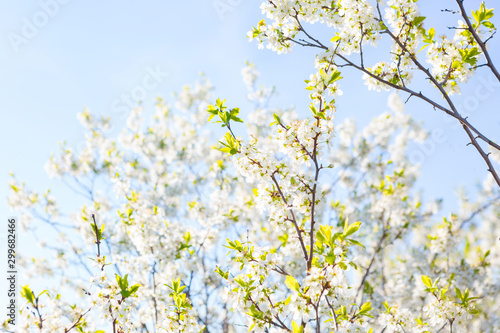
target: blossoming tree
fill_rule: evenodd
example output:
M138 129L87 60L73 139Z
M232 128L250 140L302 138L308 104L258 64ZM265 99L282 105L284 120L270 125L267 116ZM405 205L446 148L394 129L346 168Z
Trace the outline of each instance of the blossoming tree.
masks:
M241 71L254 109L243 111L211 96L212 84L205 78L181 91L173 104L159 99L152 121L144 127L141 106L131 111L126 127L117 138L108 134L109 118L97 118L87 110L78 115L87 132L84 148L78 151L66 146L47 163L48 174L61 179L81 202L79 211L63 212L50 192L39 194L12 177L9 205L24 213L20 221L25 229L35 231L40 222L52 228L57 238L41 244L54 254L45 258L23 259L27 281L50 279L58 284L43 291L23 285L22 327L4 324L4 330L55 332L318 332L496 332L500 330L500 241L500 191L493 163L500 163L500 155L491 142L492 155L486 154L479 141L487 139L453 109L450 94L459 92L459 83L475 71L481 54L492 71L496 71L487 53L480 26L493 31L492 12L482 5L471 20L461 23L456 39L436 38L434 32L425 29L415 1L390 1L386 4L349 0L331 1L270 1L262 4L273 24L262 22L249 34L279 52L286 52L294 43L323 48L316 60L318 71L305 82L311 92L308 112L270 107L274 90L257 86L258 71L250 63ZM491 168L474 199L462 193L458 210L441 215L440 200L423 200L415 186L420 167L408 161L408 145L426 140L427 134L405 111L402 99L394 92L389 99L389 112L382 113L359 131L352 119L335 125L335 96L339 94L340 60L364 73L368 85L377 89L396 88L428 102L459 120L479 152ZM394 41L392 61L368 68L363 65L363 44L374 41L386 34ZM408 88L414 67L426 73L448 103L446 107ZM305 31L302 22L319 22L336 27L338 31L328 48ZM415 52L423 40L433 69L420 68ZM359 52L361 64L355 64L347 54ZM304 33L309 40L297 40L297 33ZM223 134L213 123L222 125Z

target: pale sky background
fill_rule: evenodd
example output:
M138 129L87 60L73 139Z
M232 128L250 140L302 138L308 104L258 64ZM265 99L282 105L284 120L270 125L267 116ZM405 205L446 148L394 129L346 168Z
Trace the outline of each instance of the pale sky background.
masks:
M56 195L64 188L59 181L49 179L44 171L44 164L52 152L57 150L59 142L65 140L71 145L77 145L83 140L83 131L75 116L86 106L94 113L108 115L123 124L126 115L113 112L113 103L140 85L150 69L156 68L169 73L157 88L149 92L144 101L145 106L152 106L157 96L172 101L171 92L180 90L184 84L193 84L202 70L216 87L214 97L226 98L232 106L241 106L242 119L249 108L240 71L246 60L255 63L261 74L261 84L275 85L279 94L273 105L280 106L297 105L299 110L305 110L308 103L304 81L313 71L314 50L297 47L289 55L278 55L268 50L257 50L257 43L249 43L245 36L248 30L262 18L257 0L117 1L67 1L54 11L54 15L16 50L8 39L15 34L22 35L23 25L43 16L44 4L56 1L0 1L0 116L0 209L2 213L0 269L6 271L5 225L9 215L20 216L9 209L6 202L9 177L7 172L12 172L30 188L41 192L51 187ZM444 198L446 207L455 208L455 190L461 183L470 189L486 175L486 167L476 151L468 146L465 132L427 105L412 98L407 109L416 119L424 121L425 128L445 138L442 142L414 149L427 152L422 164L422 176L419 182L425 196ZM500 140L500 113L500 84L492 82L488 70L482 70L455 99L457 106L470 112L470 120L494 139ZM338 99L337 122L350 116L362 124L386 109L388 93L368 92L358 72L345 69L341 85L345 95ZM440 1L422 1L423 14L432 20L427 24L442 27L454 25L458 17L441 13L439 9L456 8L454 0ZM32 237L20 235L19 247L27 253L34 251ZM493 59L500 63L498 36L489 43ZM72 205L74 197L57 198L61 208ZM5 297L5 278L0 281L0 307ZM479 0L466 1L468 9L479 7ZM225 11L217 11L216 5L224 5ZM490 6L497 3L489 0Z

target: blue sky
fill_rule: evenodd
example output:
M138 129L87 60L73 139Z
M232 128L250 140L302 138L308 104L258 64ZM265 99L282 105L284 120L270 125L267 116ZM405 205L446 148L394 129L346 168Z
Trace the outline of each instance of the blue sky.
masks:
M6 204L8 172L12 171L31 188L42 191L48 188L62 189L60 182L46 177L43 167L51 152L57 150L59 142L65 140L71 145L77 145L83 140L83 132L75 116L87 106L93 113L108 115L120 122L124 122L125 114L114 112L123 95L131 93L151 71L167 73L144 98L145 106L152 105L158 96L171 100L170 93L194 82L202 70L216 87L215 97L227 98L230 105L241 107L243 118L248 107L240 71L246 60L254 62L261 73L261 83L276 86L279 93L274 105L307 107L307 94L303 82L313 71L314 50L297 48L290 55L278 55L267 50L258 50L255 43L249 43L245 36L247 31L261 19L258 1L241 0L143 1L60 1L57 8L42 5L56 1L12 1L2 0L0 15L0 112L3 120L0 124L1 155L0 178L0 207L4 221L12 213ZM466 146L466 133L439 113L423 103L413 100L408 105L408 111L417 119L425 121L425 127L445 138L438 144L414 148L426 152L419 184L424 190L425 195L444 198L449 208L454 206L454 191L460 183L470 188L485 176L485 166L473 148ZM455 99L462 109L470 112L470 119L492 137L498 139L500 116L498 112L500 84L490 82L490 75L485 69L471 80L463 94ZM345 95L338 99L338 120L353 116L362 124L386 109L387 93L368 92L356 71L345 71L342 86ZM423 2L424 15L446 8L455 8L453 0ZM36 21L40 27L30 31L31 35L16 47L12 40L14 34L22 35L27 23ZM438 18L428 14L432 24L443 27L454 24L454 16L439 13ZM496 38L490 44L493 60L499 60L499 44ZM29 237L20 239L22 249L29 250ZM469 8L478 7L480 1L465 1ZM44 11L53 15L44 22ZM5 234L3 226L0 235L3 245ZM2 258L0 266L3 272L6 262Z

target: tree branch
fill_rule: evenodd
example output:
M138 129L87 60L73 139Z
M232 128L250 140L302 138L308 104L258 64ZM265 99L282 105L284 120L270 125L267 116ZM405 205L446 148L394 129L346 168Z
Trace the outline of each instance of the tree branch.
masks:
M457 3L460 9L461 14L469 30L473 36L475 40L480 47L486 59L488 67L489 67L499 81L500 81L500 74L495 67L487 50L485 42L483 42L472 25L463 4L463 0L456 0Z

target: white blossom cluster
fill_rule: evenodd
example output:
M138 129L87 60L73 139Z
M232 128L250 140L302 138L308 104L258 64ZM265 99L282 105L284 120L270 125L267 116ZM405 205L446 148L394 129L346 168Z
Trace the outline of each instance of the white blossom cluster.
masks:
M363 79L370 90L388 90L392 87L409 87L416 71L422 71L429 80L443 94L450 95L460 93L460 84L466 82L474 74L483 51L465 23L459 19L454 36L437 35L434 28L425 29L425 17L420 13L419 1L409 0L369 1L365 0L339 0L331 1L321 0L309 1L287 0L262 1L261 8L268 21L262 20L247 34L250 40L257 40L260 48L266 47L278 53L288 53L294 45L299 45L321 49L321 57L335 63L342 59L346 66L354 67L363 72ZM369 67L365 66L363 47L369 44L376 47L378 39L388 38L392 45L389 54L389 59L382 59ZM483 4L480 10L484 12L474 17L477 21L471 23L475 32L483 41L494 34L496 29L489 20L493 15ZM326 34L330 34L331 41L327 42L312 35L308 32L309 25L316 23L327 26ZM360 55L360 62L345 59L354 52ZM431 65L430 71L426 67L426 62ZM427 52L420 54L423 48L427 48ZM421 55L426 54L425 61Z
M197 313L192 308L187 314L179 315L176 311L169 309L165 309L162 313L163 320L160 327L162 331L171 332L194 333L199 333L204 331L204 327L196 321Z
M465 331L463 328L471 319L472 316L466 311L469 309L465 309L454 302L453 301L436 299L435 301L430 303L426 305L423 309L424 314L429 317L429 325L433 327L437 327L441 326L449 321L453 321L453 324L458 328L462 328L461 331Z
M98 288L91 293L91 305L100 315L99 319L105 322L111 322L124 332L130 332L132 328L131 325L131 319L135 309L132 304L133 302L132 298L125 298L119 293L121 291L116 282L109 279L105 271L97 272L90 282Z

